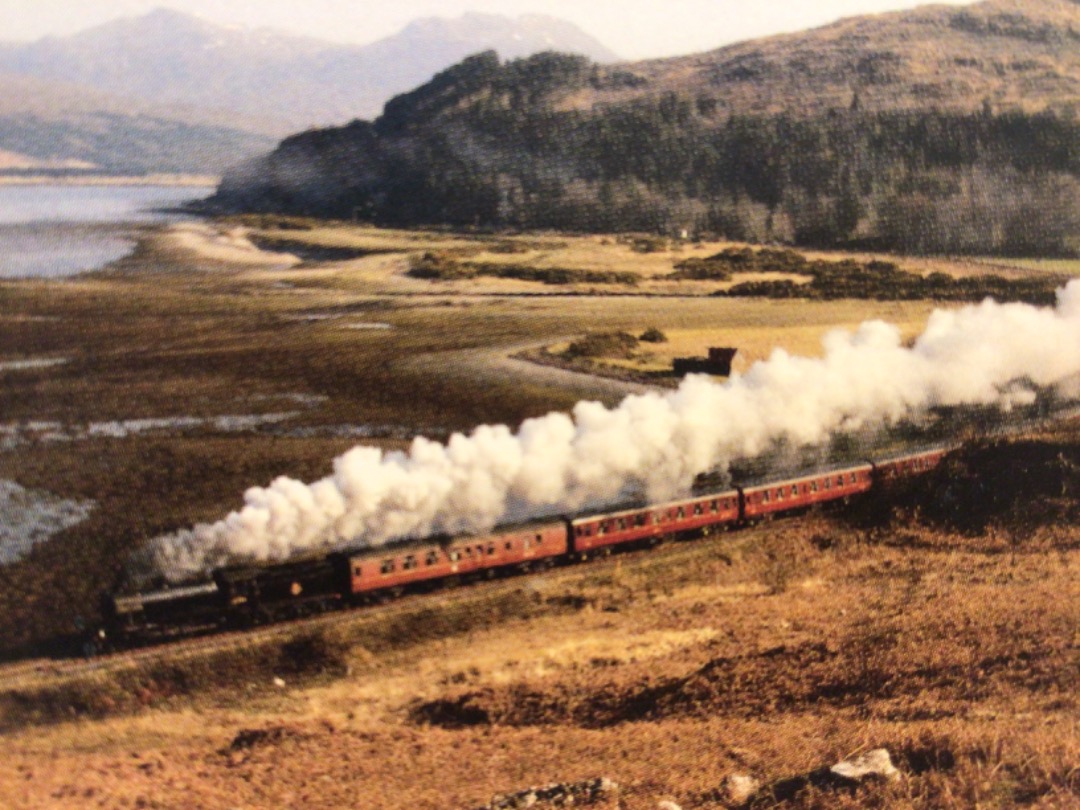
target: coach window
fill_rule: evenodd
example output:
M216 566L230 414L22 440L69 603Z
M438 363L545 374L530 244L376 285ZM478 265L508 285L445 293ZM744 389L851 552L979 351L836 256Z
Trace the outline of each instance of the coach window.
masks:
M405 558L403 564L403 570L412 570L416 568L416 559L414 555L410 555Z
M384 560L381 565L381 572L383 575L392 573L395 569L395 562L392 558L388 560Z
M810 483L810 490L815 493L818 492L818 485L816 481Z
M677 511L677 519L681 519L685 518L685 508L683 507L679 507Z
M496 551L496 547L495 543L490 543L487 550L488 555L494 555Z
M513 545L511 541L507 541L505 544L505 551L512 551ZM580 535L582 532L582 527L578 527L579 533Z
M770 501L770 494L768 491L764 491L762 499L764 503L769 503Z
M857 480L857 477L855 473L851 473L850 476L850 482L851 484L855 484Z
M542 539L542 534L536 534L535 537L536 543L538 546L542 544L543 540Z
M425 561L428 566L436 565L438 561L438 552L433 550L428 552Z
M449 552L449 557L452 562L457 562L461 559L460 551L456 550Z
M799 494L799 490L798 485L793 485L791 488L791 495L797 497Z

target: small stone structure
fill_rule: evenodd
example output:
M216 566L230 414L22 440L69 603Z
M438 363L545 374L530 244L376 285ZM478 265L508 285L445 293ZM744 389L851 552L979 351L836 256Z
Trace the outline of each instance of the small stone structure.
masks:
M737 348L728 348L710 347L708 351L708 356L704 358L698 357L687 357L674 359L673 368L675 375L681 377L693 373L699 373L720 376L730 376L731 372L732 362L738 350Z

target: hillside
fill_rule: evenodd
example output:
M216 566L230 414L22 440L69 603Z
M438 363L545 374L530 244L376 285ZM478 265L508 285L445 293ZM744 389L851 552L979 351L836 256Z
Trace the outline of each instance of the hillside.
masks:
M508 59L552 48L583 54L605 62L617 58L601 44L569 23L546 16L527 16L516 19L497 15L468 14L456 19L429 18L415 21L395 35L365 46L349 46L267 30L225 27L171 10L160 9L140 17L117 20L68 37L49 37L33 43L0 45L0 72L45 80L80 84L104 92L146 102L183 105L248 117L279 136L298 128L339 123L376 114L388 98L430 78L433 74L474 52L491 47Z
M0 169L23 171L86 171L127 174L162 172L219 174L238 160L255 155L272 147L274 141L260 122L222 113L136 101L77 85L0 73L0 149L9 154Z
M58 797L101 799L106 806L186 807L291 806L392 806L420 810L591 807L597 810L717 810L855 808L1074 808L1080 795L1076 714L1075 531L1054 521L1015 535L993 530L970 537L940 530L903 513L885 527L860 530L841 517L812 516L553 571L405 598L387 605L87 662L17 664L0 669L0 718L7 754L0 766L0 789L21 808L54 808ZM901 775L859 782L822 778L833 763L883 747ZM966 454L956 461L1025 462L1034 451L1075 457L1075 438L1058 438ZM569 803L547 786L597 784L605 786ZM1022 502L1059 494L1026 490Z
M391 100L378 120L290 137L271 155L229 174L215 202L222 208L365 217L386 224L444 223L503 227L714 233L736 239L826 246L863 246L911 252L1073 254L1080 249L1080 162L1074 146L1080 136L1080 4L1064 0L992 0L966 7L939 7L847 20L812 31L741 44L698 55L604 67L580 57L545 55L503 63L493 52L469 58L418 89Z

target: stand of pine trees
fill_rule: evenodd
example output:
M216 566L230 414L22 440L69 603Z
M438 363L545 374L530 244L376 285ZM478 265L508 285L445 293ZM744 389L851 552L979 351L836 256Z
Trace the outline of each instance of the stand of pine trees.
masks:
M389 225L439 224L499 228L710 235L754 242L820 247L855 247L918 253L1070 256L1080 254L1080 121L1066 112L962 111L862 111L857 105L817 115L727 116L713 100L670 92L580 109L558 102L579 89L609 89L633 84L633 76L595 66L582 57L547 54L503 64L491 53L469 58L418 90L393 100L379 120L294 136L254 170L227 179L218 200L234 208L359 218Z

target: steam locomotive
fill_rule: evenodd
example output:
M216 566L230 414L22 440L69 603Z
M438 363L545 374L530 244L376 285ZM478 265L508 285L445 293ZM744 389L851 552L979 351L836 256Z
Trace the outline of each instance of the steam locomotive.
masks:
M948 449L938 448L794 478L700 494L680 500L604 513L554 518L501 528L482 535L431 538L384 547L337 551L314 558L272 564L222 567L214 571L209 582L131 594L110 593L103 596L103 624L95 636L98 648L123 647L218 630L244 628L398 597L404 594L567 564L618 551L702 535L808 509L818 504L841 502L887 485L895 479L924 473L939 465Z

